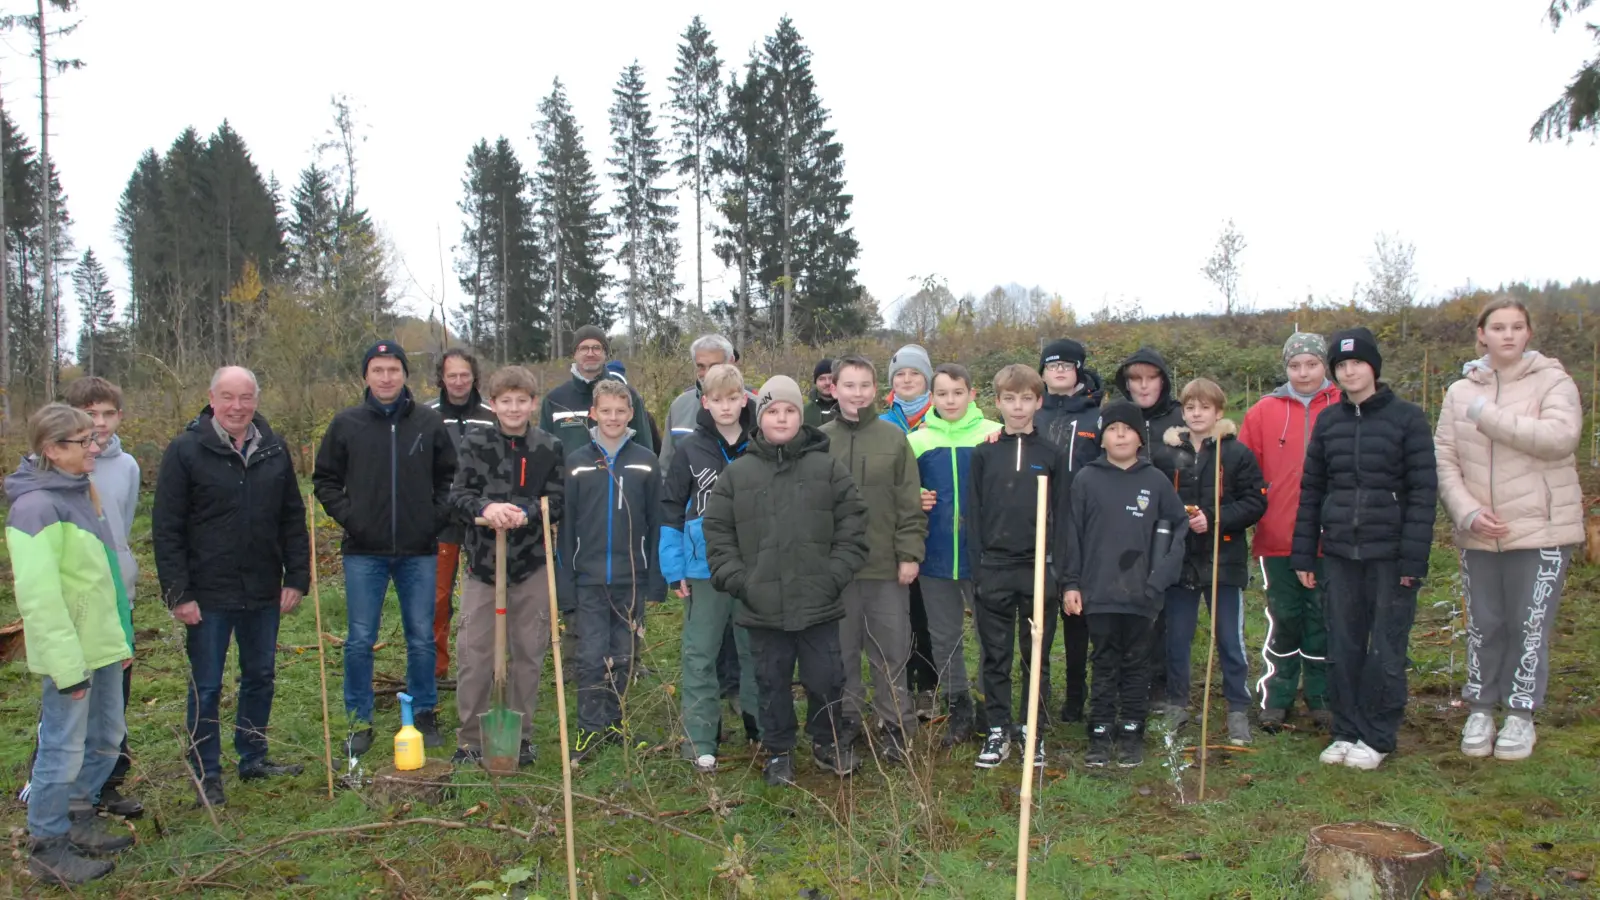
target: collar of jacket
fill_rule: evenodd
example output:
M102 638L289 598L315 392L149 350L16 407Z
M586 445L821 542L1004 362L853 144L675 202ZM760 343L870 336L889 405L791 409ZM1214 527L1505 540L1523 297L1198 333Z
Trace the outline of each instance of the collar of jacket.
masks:
M820 409L832 409L837 407L838 402L836 398L822 395L820 391L813 387L811 394L811 401L817 405Z
M858 411L857 419L853 420L846 418L842 412L837 415L834 420L847 429L856 430L880 418L875 404L870 404Z
M635 428L626 428L622 439L618 445L615 453L609 452L602 441L598 425L590 427L589 431L593 445L603 454L608 461L616 459L627 445L629 441L633 439L636 434Z
M447 392L441 391L438 400L438 408L441 414L453 413L457 419L467 418L469 414L488 406L484 402L478 389L475 385L471 390L465 403L458 405L450 401Z
M1545 356L1537 351L1527 350L1516 365L1499 374L1502 383L1517 381L1537 371L1553 368L1562 368L1558 360ZM1487 356L1467 362L1462 369L1463 376L1478 384L1487 385L1494 383L1496 373Z
M1177 447L1187 446L1196 451L1202 449L1193 445L1190 430L1185 426L1173 426L1167 430L1163 436L1163 440L1168 446ZM1223 418L1218 421L1214 434L1201 442L1205 445L1213 444L1221 440L1236 439L1238 427L1231 419Z
M186 428L193 431L202 445L216 452L233 454L237 455L237 451L226 443L218 433L218 427L214 423L214 410L208 404ZM254 456L259 455L260 451L270 444L273 434L268 422L260 412L253 414L252 425L258 434Z
M1359 405L1359 409L1363 412L1374 412L1388 405L1394 400L1395 396L1387 383L1379 381L1373 395ZM1358 407L1351 399L1348 393L1344 393L1341 397L1341 404L1353 409Z
M404 418L410 415L413 405L413 396L408 386L404 386L398 399L395 414L396 418ZM370 388L365 388L364 393L364 406L380 417L386 417L388 414L381 403L373 395Z
M970 403L960 419L953 421L943 419L935 408L924 420L924 428L947 439L953 439L967 433L975 434L986 420L975 402Z
M1103 399L1103 385L1100 376L1093 369L1079 368L1080 390L1072 394L1064 395L1046 393L1043 402L1043 409L1070 415L1099 407Z
M801 428L797 435L787 443L782 445L771 445L758 431L752 436L750 444L751 451L760 457L780 465L797 459L806 453L827 450L830 442L828 436L814 426L802 424Z
M740 411L739 422L741 433L737 444L729 444L723 437L709 409L702 407L696 417L696 429L717 440L730 460L747 445L751 435L755 432L753 405L747 401Z

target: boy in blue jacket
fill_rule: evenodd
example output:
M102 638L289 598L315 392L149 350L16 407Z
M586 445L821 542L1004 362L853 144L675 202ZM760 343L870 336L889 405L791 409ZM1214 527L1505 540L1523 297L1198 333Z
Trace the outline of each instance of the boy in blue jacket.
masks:
M712 586L702 525L707 502L722 470L745 452L753 426L753 415L740 371L731 364L710 367L701 381L700 410L693 433L677 439L662 489L659 553L663 578L678 597L686 601L681 644L681 713L688 742L685 750L698 773L715 773L720 726L717 660L725 631L732 619L734 598ZM759 706L746 629L734 625L733 631L739 658L740 708L746 718L753 718Z

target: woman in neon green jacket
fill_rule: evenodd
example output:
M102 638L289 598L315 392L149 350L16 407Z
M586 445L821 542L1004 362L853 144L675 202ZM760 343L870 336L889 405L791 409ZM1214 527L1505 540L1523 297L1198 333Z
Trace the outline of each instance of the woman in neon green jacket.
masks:
M48 404L29 419L32 452L3 483L10 503L6 532L30 671L43 676L38 752L30 778L27 819L31 842L30 872L46 882L75 884L101 877L113 868L109 861L87 858L113 854L133 844L128 833L111 833L94 814L95 797L117 759L124 731L121 669L131 658L131 613L114 551L113 535L89 479L100 449L88 414L62 404Z

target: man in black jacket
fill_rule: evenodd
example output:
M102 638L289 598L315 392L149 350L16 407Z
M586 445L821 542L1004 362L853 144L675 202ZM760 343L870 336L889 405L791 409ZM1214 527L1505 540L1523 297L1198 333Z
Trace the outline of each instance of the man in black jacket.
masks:
M267 733L274 691L276 642L281 615L295 609L309 585L309 551L304 505L287 448L256 409L258 393L255 375L243 368L225 367L212 376L208 407L167 447L159 472L152 522L155 558L164 599L175 618L186 626L185 646L191 669L187 698L188 760L200 785L199 804L218 807L225 803L221 777L219 706L230 639L237 638L240 675L234 733L241 780L300 774L303 766L278 764L267 758Z
M407 692L415 699L415 724L428 747L441 746L435 711L437 696L433 626L436 573L437 534L452 514L447 500L457 463L454 440L436 412L414 401L405 380L409 373L405 353L396 341L381 341L367 350L362 363L366 387L364 403L341 411L330 423L318 451L313 478L317 499L346 533L342 545L348 621L347 641L344 650L344 699L351 730L346 750L353 759L371 748L373 695L372 684L373 651L386 589L392 579L398 599L407 647Z
M563 445L563 457L589 446L591 440L590 429L597 424L589 413L593 407L594 385L602 379L614 380L626 385L625 379L605 369L609 350L609 340L603 329L593 325L585 325L575 330L572 336L574 361L571 367L571 379L549 390L541 401L539 427L560 439ZM633 415L628 424L634 431L633 443L653 452L656 448L651 438L644 405L638 394L630 388Z
M455 442L458 454L468 431L476 428L495 429L497 420L493 410L483 399L479 390L480 370L476 357L459 347L445 351L439 360L436 373L440 396L427 405L438 413ZM436 650L435 675L439 680L447 677L450 660L450 626L453 613L452 601L465 531L463 523L452 521L446 524L439 534L435 595L435 613L433 630Z

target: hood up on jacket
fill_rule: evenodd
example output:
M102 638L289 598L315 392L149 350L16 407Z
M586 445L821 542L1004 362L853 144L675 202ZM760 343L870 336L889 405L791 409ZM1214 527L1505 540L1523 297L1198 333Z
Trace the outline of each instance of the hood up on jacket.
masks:
M1162 355L1152 347L1141 347L1123 361L1116 371L1114 377L1114 384L1126 399L1135 402L1127 386L1127 369L1133 365L1146 364L1155 367L1160 373L1163 383L1162 391L1154 405L1142 410L1147 421L1159 417L1176 405L1173 382L1168 365Z

